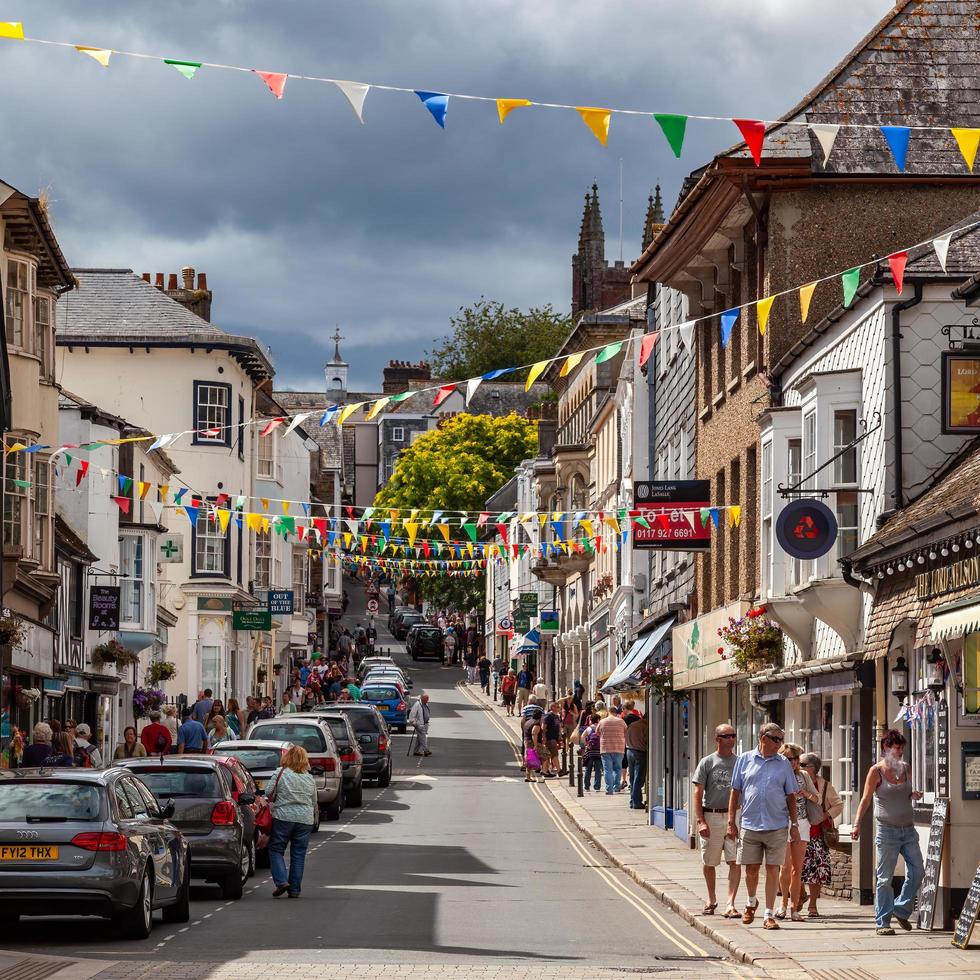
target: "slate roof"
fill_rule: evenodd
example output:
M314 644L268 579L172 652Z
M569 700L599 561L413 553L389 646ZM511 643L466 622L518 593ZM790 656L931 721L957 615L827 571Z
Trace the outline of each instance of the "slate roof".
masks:
M921 276L928 275L945 276L955 278L972 275L980 271L980 225L956 234L956 230L975 222L980 222L980 211L975 211L939 233L936 237L940 237L950 232L954 232L948 251L945 275L934 248L931 243L911 250L906 268L906 276L916 275Z
M320 412L306 421L301 428L317 444L321 451L321 468L343 470L343 448L340 427L332 423L325 426L319 426L320 414L328 407L325 394L321 392L307 392L273 391L273 397L287 413L296 414L306 411Z
M270 377L275 373L265 352L254 338L233 335L199 317L129 269L73 269L78 288L57 303L57 322L56 343L61 346L207 346L232 351L249 371L259 377Z

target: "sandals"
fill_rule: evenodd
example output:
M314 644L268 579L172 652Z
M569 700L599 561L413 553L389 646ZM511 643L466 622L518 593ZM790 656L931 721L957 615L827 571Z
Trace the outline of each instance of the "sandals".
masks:
M781 920L785 920L787 913L787 909L784 907L775 911L774 915L776 919Z
M729 906L723 914L722 918L731 919L736 919L741 918L741 913L733 906Z
M823 918L821 914L815 909L809 909L807 915L807 919L819 919Z
M703 908L703 914L707 916L709 915L713 915L718 904L717 901L713 903L706 903Z
M799 910L794 907L791 911L790 917L791 921L796 922L800 922L805 921Z

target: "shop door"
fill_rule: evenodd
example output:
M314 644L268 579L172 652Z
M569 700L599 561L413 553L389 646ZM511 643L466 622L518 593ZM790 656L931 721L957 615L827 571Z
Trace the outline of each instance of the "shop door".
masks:
M653 706L650 713L649 725L651 744L651 766L649 796L653 824L663 829L670 829L670 813L667 807L667 783L669 768L669 751L668 726L669 702L663 701Z
M671 823L677 835L687 842L689 834L689 815L691 786L689 730L690 710L690 700L685 700L679 703L672 703L670 711L673 731L670 746L672 756L670 804L671 808Z

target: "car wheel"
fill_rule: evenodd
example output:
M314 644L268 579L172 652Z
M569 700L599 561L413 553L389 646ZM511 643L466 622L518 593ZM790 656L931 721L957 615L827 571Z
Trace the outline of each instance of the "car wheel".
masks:
M163 921L169 923L187 923L190 919L190 860L188 856L185 865L185 871L178 898L174 905L163 908Z
M248 846L242 850L239 860L239 869L225 876L220 883L222 894L225 899L238 900L242 898L244 891L244 885L253 867L252 852L253 843L249 842Z
M396 725L396 732L400 734L405 734L407 731L407 724Z
M143 875L137 901L133 907L117 916L115 920L118 928L122 935L126 938L139 940L147 938L151 932L153 920L152 915L153 906L152 901L152 883L149 870L144 868Z
M330 821L335 821L339 820L344 808L344 793L341 787L334 802L326 806L327 819Z
M363 781L359 781L356 785L352 786L346 797L346 805L353 807L361 807L363 803Z
M317 833L320 829L321 819L321 812L319 806L317 806L316 809L315 821L313 831L313 833Z
M390 785L392 774L392 769L390 761L386 769L378 779L377 784L379 788L385 788Z

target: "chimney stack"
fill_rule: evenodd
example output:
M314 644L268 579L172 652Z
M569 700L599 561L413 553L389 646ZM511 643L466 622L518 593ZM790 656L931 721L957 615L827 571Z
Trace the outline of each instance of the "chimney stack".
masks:
M149 284L151 283L151 274L148 272L144 272L142 275L142 280Z
M155 288L162 290L164 289L164 273L156 273L155 280Z
M383 372L382 393L387 394L397 394L409 389L412 382L426 382L431 380L431 369L429 364L423 360L416 364L402 360L391 360Z
M207 280L206 273L201 272L198 276L198 289L201 291L207 291Z
M197 274L193 267L187 266L181 268L180 273L181 285L178 286L178 274L169 274L168 286L166 292L169 297L203 320L210 322L211 316L212 294L207 287L207 278L205 273ZM162 289L163 281L163 274L157 274L158 287ZM194 282L196 274L198 278L198 285L196 289Z
M183 289L187 291L192 291L194 287L195 270L191 267L182 267L181 272L181 276L183 284Z
M177 274L170 273L168 278L167 291L170 292L174 292L178 290L178 283Z

